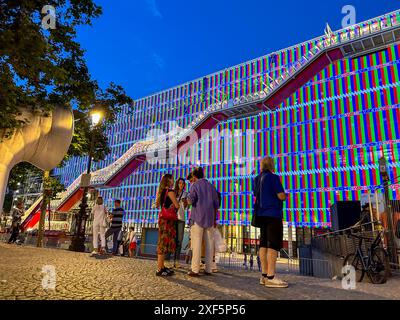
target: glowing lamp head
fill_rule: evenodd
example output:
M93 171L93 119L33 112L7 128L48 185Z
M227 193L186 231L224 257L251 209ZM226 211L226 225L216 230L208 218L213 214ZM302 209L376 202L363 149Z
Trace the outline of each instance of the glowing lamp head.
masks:
M92 123L93 126L97 126L100 122L102 118L102 116L101 112L97 111L95 111L91 113L91 117Z

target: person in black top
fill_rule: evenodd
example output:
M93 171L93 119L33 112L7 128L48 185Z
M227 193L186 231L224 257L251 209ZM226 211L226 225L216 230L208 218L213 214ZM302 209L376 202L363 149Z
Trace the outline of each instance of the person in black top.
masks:
M19 202L17 205L17 207L12 210L12 232L11 236L8 241L8 243L15 243L18 238L20 230L21 219L24 213L23 210L23 202Z
M176 249L176 234L175 221L165 219L160 215L158 222L159 230L158 234L157 255L157 267L156 276L171 276L174 272L170 269L165 267L164 261L166 255L174 253ZM174 180L172 174L165 174L162 178L158 190L156 198L156 207L163 208L169 208L173 206L177 210L180 206L178 200L177 200L175 191L173 190Z
M175 222L176 236L175 243L176 241L176 247L173 264L173 268L180 268L180 259L185 228L186 221L185 216L186 209L188 206L186 199L188 193L185 191L186 183L185 179L181 178L178 178L175 183L174 192L175 190L175 195L177 199L180 206L177 213L177 221ZM171 258L172 254L167 254L165 258L169 265Z
M110 237L112 234L113 238L113 248L112 253L115 255L119 254L118 253L118 237L121 231L122 226L123 222L123 219L125 212L123 208L121 208L121 200L118 199L114 201L114 205L115 207L112 212L110 216L111 220L111 225L109 229L107 231L105 235L106 239Z

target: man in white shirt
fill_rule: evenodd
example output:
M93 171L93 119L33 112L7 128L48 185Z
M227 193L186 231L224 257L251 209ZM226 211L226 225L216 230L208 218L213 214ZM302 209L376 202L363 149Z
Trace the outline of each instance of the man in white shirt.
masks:
M105 251L106 245L106 240L105 235L108 224L108 212L103 203L103 197L98 197L95 205L92 210L93 220L93 246L94 250L92 254L104 254L107 252ZM99 234L101 241L101 249L99 249Z

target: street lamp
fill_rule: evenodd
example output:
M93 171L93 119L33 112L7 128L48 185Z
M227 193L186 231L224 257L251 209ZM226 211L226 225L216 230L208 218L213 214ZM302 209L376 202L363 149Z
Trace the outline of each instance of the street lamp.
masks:
M88 163L86 175L82 175L81 180L81 187L84 187L83 192L82 199L79 212L74 219L76 219L74 236L73 236L69 250L74 251L81 252L85 252L85 244L86 222L88 217L87 210L88 205L87 204L88 193L90 185L90 175L93 157L95 142L95 138L94 131L101 121L103 115L100 111L94 110L90 115L92 124L91 141L88 158Z
M102 113L99 111L93 111L91 114L92 124L93 126L97 126L100 122L102 118Z

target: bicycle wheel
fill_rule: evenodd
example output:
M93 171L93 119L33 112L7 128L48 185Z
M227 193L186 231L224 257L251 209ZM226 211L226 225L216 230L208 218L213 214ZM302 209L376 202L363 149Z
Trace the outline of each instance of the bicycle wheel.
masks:
M365 274L361 260L359 256L353 253L347 255L342 266L351 265L355 268L356 276L356 280L357 282L361 282L363 279Z
M382 284L386 282L389 274L390 270L389 258L387 252L382 248L378 247L373 249L371 256L371 264L369 267L367 272L370 279L373 284Z

